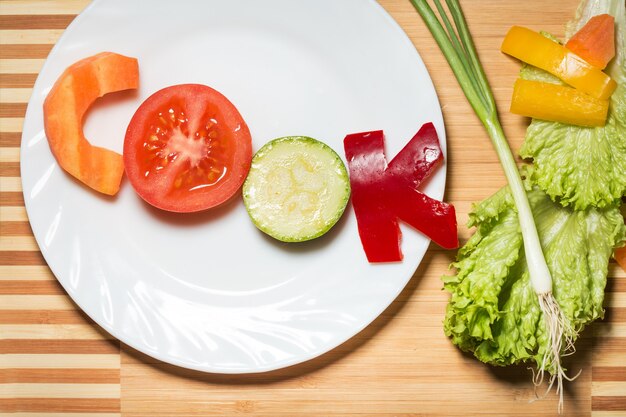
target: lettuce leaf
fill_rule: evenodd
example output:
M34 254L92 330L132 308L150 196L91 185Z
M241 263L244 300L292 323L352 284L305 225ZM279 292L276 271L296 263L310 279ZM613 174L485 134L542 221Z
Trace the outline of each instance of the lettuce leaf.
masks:
M457 261L453 265L457 270L457 275L444 277L444 287L451 295L444 322L444 331L461 350L473 352L480 361L500 366L529 361L542 365L543 355L548 346L547 334L536 294L531 284L525 258L521 232L513 197L506 187L473 208L468 225L477 227L475 233L459 251ZM626 238L626 225L617 206L603 209L591 208L585 211L577 211L553 202L543 191L535 187L527 192L548 266L553 277L553 293L561 308L574 327L580 330L588 323L603 316L603 300L609 259L614 247L621 245Z
M622 0L589 0L582 3L578 11L577 19L568 25L569 35L573 34L593 15L610 12L616 19L616 56L607 70L618 83L618 87L610 99L609 113L604 127L589 128L539 120L532 120L520 151L520 156L533 159L534 165L525 173L555 201L558 201L565 206L572 205L575 209L583 210L590 206L605 207L614 204L626 194L626 52L624 41L626 30L626 18ZM560 83L556 78L536 68L524 66L520 74L522 78L547 82Z

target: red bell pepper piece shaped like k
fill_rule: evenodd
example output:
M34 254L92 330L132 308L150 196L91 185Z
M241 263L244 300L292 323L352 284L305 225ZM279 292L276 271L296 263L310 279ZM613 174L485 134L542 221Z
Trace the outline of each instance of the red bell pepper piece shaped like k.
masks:
M352 201L357 220L360 238L369 262L388 262L401 261L403 257L400 246L401 232L397 220L401 220L420 231L442 247L448 249L458 248L457 226L455 211L452 205L433 199L418 190L419 185L444 161L435 127L432 123L426 123L388 165L385 155L383 131L378 131L350 134L344 140L344 148L349 167Z

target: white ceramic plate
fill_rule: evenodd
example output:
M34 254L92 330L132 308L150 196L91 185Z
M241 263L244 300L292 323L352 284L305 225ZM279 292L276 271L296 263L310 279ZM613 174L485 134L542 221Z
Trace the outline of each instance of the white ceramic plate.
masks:
M21 152L23 189L27 211L38 244L51 269L75 302L98 324L125 343L153 357L179 366L217 373L246 373L272 370L311 359L341 344L364 328L390 304L413 275L430 241L410 228L403 228L403 263L368 265L359 240L355 218L350 205L339 224L322 238L303 244L281 244L261 234L249 220L240 197L222 207L197 215L172 215L150 208L138 198L126 180L117 198L101 197L75 181L60 169L50 152L43 129L42 102L60 73L73 62L101 51L113 51L140 59L140 91L104 97L88 114L84 131L93 143L121 152L125 128L138 105L156 90L177 83L203 83L223 92L238 108L252 131L254 151L276 136L304 135L323 140L343 156L342 140L347 133L382 129L386 132L388 157L394 156L424 122L434 121L445 149L444 127L438 101L430 78L412 43L391 17L374 0L263 0L159 1L96 0L72 23L51 53L38 78L25 119ZM439 200L445 187L445 169L440 169L424 191Z

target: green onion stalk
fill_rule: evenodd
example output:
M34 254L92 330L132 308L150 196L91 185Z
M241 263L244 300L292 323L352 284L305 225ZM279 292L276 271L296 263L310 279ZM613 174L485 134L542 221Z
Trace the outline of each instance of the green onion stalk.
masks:
M537 386L542 383L546 370L550 373L548 392L557 381L557 393L560 397L559 410L562 410L563 394L563 379L572 380L566 375L561 363L561 356L573 352L576 333L563 313L552 292L552 278L545 259L530 206L520 174L498 117L495 101L489 84L478 57L472 38L458 0L446 0L447 7L452 18L451 22L439 0L432 0L440 16L440 20L426 0L410 0L424 21L444 55L470 104L486 129L499 158L514 199L518 215L530 277L533 288L537 294L539 305L543 315L550 343L533 381Z

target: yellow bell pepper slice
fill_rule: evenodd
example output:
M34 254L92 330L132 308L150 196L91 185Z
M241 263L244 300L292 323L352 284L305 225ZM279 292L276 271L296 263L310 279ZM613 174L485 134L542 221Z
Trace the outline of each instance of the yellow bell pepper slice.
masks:
M533 118L589 127L605 125L609 104L609 100L601 100L570 87L549 83L519 79L515 82L510 111L513 113Z
M523 27L513 26L506 35L501 47L501 51L531 65L544 70L556 76L566 83L594 97L604 100L608 99L617 87L617 83L601 70L591 65L578 56L561 45L532 30Z

